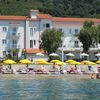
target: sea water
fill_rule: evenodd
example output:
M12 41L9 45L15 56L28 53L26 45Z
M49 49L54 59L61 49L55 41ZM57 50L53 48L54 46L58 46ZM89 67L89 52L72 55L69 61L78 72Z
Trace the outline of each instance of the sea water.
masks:
M75 80L64 78L49 78L45 78L45 75L44 78L36 78L25 80L6 80L0 80L0 100L100 100L100 80L84 79Z

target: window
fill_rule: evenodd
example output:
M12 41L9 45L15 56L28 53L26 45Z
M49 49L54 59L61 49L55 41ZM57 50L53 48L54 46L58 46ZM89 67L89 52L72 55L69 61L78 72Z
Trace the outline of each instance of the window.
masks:
M30 28L30 36L33 36L33 28Z
M12 31L16 33L17 32L17 28L15 26L12 30L14 30Z
M3 27L3 32L7 32L7 27Z
M33 40L30 40L30 48L33 48Z
M62 31L62 28L57 29L61 31Z
M12 27L12 35L16 35L17 29L15 26L13 29Z
M6 56L6 51L3 51L3 56Z
M74 47L79 47L79 42L78 41L74 41Z
M17 48L17 40L12 40L12 48Z
M48 23L42 25L44 26L42 27L46 28L50 28L50 24Z
M36 40L34 40L34 45L36 45Z
M35 33L37 29L36 28L35 26L34 28L34 33Z
M3 39L2 42L2 44L7 44L7 40Z
M46 25L46 28L50 28L50 24L48 22Z
M71 34L71 29L69 29L69 33Z
M30 28L30 35L32 38L33 35L36 31L36 27L32 27L34 28Z
M75 33L78 33L78 29L75 29Z
M15 34L17 33L12 33L13 36L17 35Z

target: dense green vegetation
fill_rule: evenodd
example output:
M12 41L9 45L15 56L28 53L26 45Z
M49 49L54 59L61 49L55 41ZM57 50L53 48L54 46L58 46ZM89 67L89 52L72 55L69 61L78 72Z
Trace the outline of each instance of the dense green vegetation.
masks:
M40 7L40 11L44 11L43 12L52 14L54 16L61 16L65 17L66 16L81 17L99 17L100 19L100 0L46 0L46 3L45 0L39 0L43 2L44 2L42 7Z
M29 15L29 14L30 9L38 9L36 8L42 4L37 1L39 0L0 0L0 14L3 15Z
M52 15L52 16L73 17L83 17L100 18L100 0L0 0L0 14L3 15L29 15L29 10L32 9L39 9L40 11L40 12L44 13L48 13Z
M83 45L83 50L84 52L88 52L89 48L92 47L98 47L98 44L100 44L100 25L94 26L94 22L90 21L86 21L85 20L84 25L79 34L77 34L77 35L79 39Z
M62 42L61 38L61 36L62 38L64 33L62 31L53 29L46 29L48 30L44 30L41 35L41 40L42 40L41 44L41 48L46 51L47 51L48 54L56 52L59 47L59 45L60 47Z

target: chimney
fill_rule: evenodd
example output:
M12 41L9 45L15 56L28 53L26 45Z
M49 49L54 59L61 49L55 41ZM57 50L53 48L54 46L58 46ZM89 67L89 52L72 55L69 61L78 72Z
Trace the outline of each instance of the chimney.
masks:
M33 18L37 18L37 16L39 12L39 10L30 10L30 17Z

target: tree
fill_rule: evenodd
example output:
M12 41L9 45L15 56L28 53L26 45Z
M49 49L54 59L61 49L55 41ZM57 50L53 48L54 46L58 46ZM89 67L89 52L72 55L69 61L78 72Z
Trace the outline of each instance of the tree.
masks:
M91 21L88 20L87 19L84 23L83 27L86 28L91 28L94 24L94 22L90 20Z
M83 46L83 51L86 52L88 51L92 44L93 46L95 42L95 41L94 37L93 37L95 33L94 29L96 28L93 28L94 22L90 21L85 21L83 26L83 30L82 28L80 32L78 35L79 40L82 42Z
M81 42L82 42L83 46L83 51L86 52L87 52L90 47L92 43L92 41L90 31L89 29L82 29L80 32L78 37Z
M62 37L64 33L62 31L54 29L46 29L41 35L41 40L42 40L41 44L41 48L46 51L47 51L48 55L49 54L53 52L57 52L56 51L58 48L58 46L59 48L62 42L61 37Z
M97 38L97 43L100 44L100 26L99 24L96 28L97 32L96 30L97 34L95 35Z

